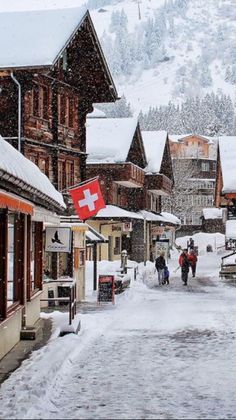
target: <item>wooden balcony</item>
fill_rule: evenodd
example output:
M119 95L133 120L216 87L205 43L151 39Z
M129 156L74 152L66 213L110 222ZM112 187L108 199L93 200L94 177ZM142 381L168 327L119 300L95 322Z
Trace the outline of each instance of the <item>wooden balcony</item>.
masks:
M146 174L145 177L145 185L148 190L156 194L156 195L169 196L171 193L172 186L172 182L169 178L162 174Z
M100 174L102 180L104 178L107 180L111 180L117 184L124 187L129 188L140 188L144 187L145 179L145 174L144 170L137 166L132 163L128 162L129 163L103 163L99 164L95 163L96 164L88 163L87 166L87 175L90 177L95 176L95 174Z

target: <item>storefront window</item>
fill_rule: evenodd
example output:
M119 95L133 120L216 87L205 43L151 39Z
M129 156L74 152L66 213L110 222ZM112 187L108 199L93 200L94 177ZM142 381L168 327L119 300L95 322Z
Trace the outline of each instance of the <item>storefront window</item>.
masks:
M31 238L30 249L30 270L31 286L31 290L34 291L35 287L35 222L32 222Z
M8 270L7 277L7 306L9 306L13 304L14 300L14 254L15 256L14 249L14 232L15 218L14 214L9 214L8 219L8 239L7 260L7 266Z

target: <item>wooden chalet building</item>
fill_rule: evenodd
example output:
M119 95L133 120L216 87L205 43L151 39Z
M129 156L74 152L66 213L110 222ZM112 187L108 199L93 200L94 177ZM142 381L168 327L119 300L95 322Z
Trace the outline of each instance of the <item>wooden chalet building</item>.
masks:
M64 211L65 205L61 194L57 192L46 176L42 174L38 167L31 162L0 137L0 270L0 360L20 339L22 334L30 333L31 337L38 330L37 323L40 317L40 299L42 295L43 263L43 222L59 223L59 214Z
M149 238L149 254L152 261L157 255L157 243L165 238L169 240L169 244L172 245L175 237L175 228L180 222L177 217L168 213L163 213L165 206L165 202L169 197L173 188L174 180L170 150L168 134L166 131L142 131L142 136L148 164L145 170L145 209L154 213L153 215L146 212L142 212L147 221L147 226Z
M214 206L215 192L216 170L217 140L216 138L202 136L193 134L179 136L175 135L169 135L170 143L170 148L174 174L175 174L176 196L175 195L176 207L175 214L181 219L185 232L191 234L196 230L201 229L202 221L202 214L203 208L210 208Z
M116 214L113 207L110 215L104 211L94 218L98 222L92 222L101 232L101 226L108 225L108 218L115 219L116 223L109 222L110 227L106 229L106 234L110 239L109 251L110 258L120 258L120 254L123 249L127 250L130 258L137 261L142 261L150 257L150 238L146 229L144 216L135 217L133 213L143 210L161 212L161 195L170 194L173 180L171 161L166 132L162 139L162 143L158 144L159 137L153 137L153 147L148 148L148 140L147 149L148 155L152 162L159 161L154 168L150 168L142 133L136 118L115 119L103 118L88 118L87 123L87 146L88 158L87 173L88 179L99 175L103 195L107 205L116 206L130 212L130 219L131 227L127 230L128 215L120 218L120 224L117 220L120 211ZM150 158L149 150L153 151ZM106 214L104 221L101 217Z
M68 187L75 185L86 178L86 115L93 110L93 103L100 102L114 102L117 98L117 92L98 40L89 12L82 7L49 10L27 11L1 14L2 24L0 30L0 47L2 52L0 59L0 131L3 137L20 149L25 156L38 165L42 172L46 174L57 189L65 193Z

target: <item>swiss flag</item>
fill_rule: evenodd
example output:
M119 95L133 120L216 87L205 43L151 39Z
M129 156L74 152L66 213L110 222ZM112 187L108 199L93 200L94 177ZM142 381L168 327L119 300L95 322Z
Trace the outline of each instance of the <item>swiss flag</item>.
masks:
M81 220L85 220L97 214L99 210L106 207L101 191L98 179L94 179L75 188L70 190L69 191L73 201L75 209L78 215Z

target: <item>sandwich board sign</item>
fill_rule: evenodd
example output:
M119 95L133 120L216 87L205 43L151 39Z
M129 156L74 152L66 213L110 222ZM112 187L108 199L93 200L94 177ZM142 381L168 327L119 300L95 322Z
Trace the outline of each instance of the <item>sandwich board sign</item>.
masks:
M114 275L99 275L98 284L98 291L97 300L98 304L102 302L112 302L114 305L115 301L114 299L115 293L115 282Z
M71 230L69 227L63 228L65 227L48 227L46 228L46 232L45 251L48 252L71 252Z

